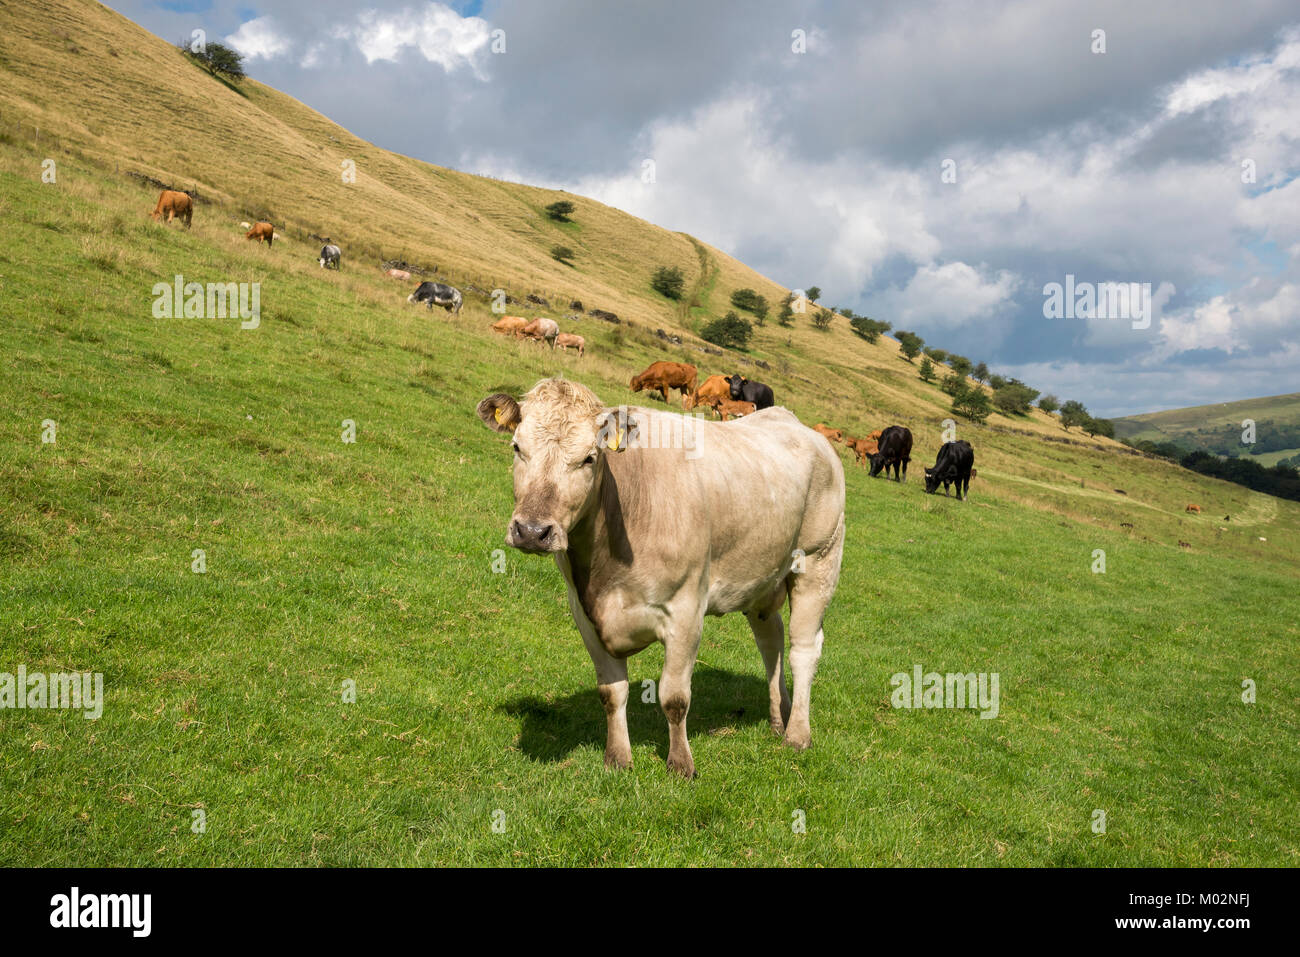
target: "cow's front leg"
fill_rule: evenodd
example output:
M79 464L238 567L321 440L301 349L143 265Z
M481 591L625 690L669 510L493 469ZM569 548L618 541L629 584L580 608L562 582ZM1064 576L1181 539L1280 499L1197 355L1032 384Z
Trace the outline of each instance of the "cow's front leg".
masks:
M632 759L626 712L629 690L626 660L611 656L598 641L586 644L596 670L597 688L607 719L607 735L604 763L607 768L624 769L632 767Z
M691 701L691 680L701 635L702 622L694 621L690 632L670 634L665 640L665 661L659 689L661 706L669 724L669 751L667 759L667 767L689 780L695 776L695 768L687 736L686 721Z

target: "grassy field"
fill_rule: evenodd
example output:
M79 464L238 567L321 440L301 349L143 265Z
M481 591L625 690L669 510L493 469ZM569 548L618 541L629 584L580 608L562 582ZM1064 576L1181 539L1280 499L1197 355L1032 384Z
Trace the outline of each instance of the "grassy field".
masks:
M683 325L700 317L653 299L635 265L677 248L705 308L721 309L736 284L770 290L719 251L606 210L604 257L563 293L631 315L636 325L566 321L590 339L586 359L501 340L486 329L495 316L474 296L459 319L406 305L407 291L346 250L342 274L321 272L307 243L253 247L234 226L239 206L201 206L190 232L147 220L155 195L114 170L68 111L57 184L41 183L42 146L0 129L0 289L4 338L0 378L0 672L102 671L107 699L99 721L68 711L0 710L0 865L866 864L873 865L1293 865L1300 864L1296 569L1300 564L1300 507L1079 437L1044 416L960 427L977 451L970 502L923 495L918 475L939 444L946 397L920 382L889 339L870 347L841 330L764 330L749 357L701 355ZM687 784L666 772L667 727L657 704L641 703L640 682L659 677L658 648L631 659L633 770L603 771L604 714L553 563L510 552L494 572L511 506L508 447L473 416L478 398L560 372L592 386L610 403L633 401L627 378L655 357L693 360L703 375L768 360L762 376L800 417L864 431L897 420L917 433L911 481L900 486L849 467L845 565L813 694L813 748L795 755L768 733L762 664L742 618L707 621L689 725L699 778ZM975 710L891 708L891 675L923 669L999 674L999 715L986 721ZM261 322L153 317L153 285L179 274L197 282L260 282ZM460 184L455 218L529 191L393 158L393 178L372 188L418 191L417 176ZM69 15L90 22L131 59L119 19L91 5L56 2L50 24L6 23L3 69ZM515 291L552 291L521 240L501 241L492 270ZM457 277L473 276L475 251L455 247L444 260ZM277 110L292 101L252 84L247 101ZM108 103L94 122L101 134L131 112ZM501 237L538 216L500 212ZM655 326L686 333L680 348L653 338ZM116 148L125 156L148 145L125 131ZM212 190L229 187L214 164ZM21 97L25 77L0 96Z

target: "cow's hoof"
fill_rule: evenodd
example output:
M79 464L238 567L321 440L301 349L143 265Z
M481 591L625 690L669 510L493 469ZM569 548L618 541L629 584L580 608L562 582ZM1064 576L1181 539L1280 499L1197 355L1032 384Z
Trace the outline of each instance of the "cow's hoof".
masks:
M782 718L774 717L769 718L769 726L772 733L778 737L783 737L785 730L785 722Z
M630 753L611 752L607 751L604 757L604 765L607 770L629 770L632 766L632 761Z
M807 749L811 743L811 735L809 729L798 729L788 728L783 739L783 743L787 746L797 751L801 751Z
M689 754L683 758L670 755L667 761L667 766L669 770L687 780L695 778L696 774L693 760Z

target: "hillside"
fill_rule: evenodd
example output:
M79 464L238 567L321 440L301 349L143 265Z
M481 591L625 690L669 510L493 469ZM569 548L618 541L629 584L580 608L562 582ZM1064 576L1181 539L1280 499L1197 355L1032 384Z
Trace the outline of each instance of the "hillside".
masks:
M1282 459L1300 455L1300 392L1210 405L1183 408L1135 415L1113 420L1117 438L1134 441L1172 442L1186 449L1202 449L1223 454L1248 455L1264 466L1272 466ZM1246 445L1242 439L1249 420L1254 423L1255 441Z
M308 108L251 80L237 94L193 67L164 42L95 3L55 0L40 7L0 5L0 328L0 667L104 672L108 704L96 722L68 712L0 710L0 865L823 864L1296 865L1296 655L1295 568L1300 561L1300 508L1062 428L1044 413L957 427L975 445L977 472L968 503L921 492L949 404L886 339L871 347L844 329L762 328L749 354L702 353L689 315L648 289L653 264L680 264L698 290L701 314L716 315L739 285L776 298L783 289L710 246L577 196L573 227L551 224L539 210L561 194L435 168L359 141ZM761 377L804 422L826 421L857 433L898 421L917 435L909 482L874 481L848 461L845 559L813 695L814 748L795 756L768 737L761 663L739 616L706 622L690 720L700 780L686 786L663 773L665 732L657 704L629 706L635 768L621 776L600 770L604 716L552 562L512 553L498 559L511 502L508 446L473 415L479 398L560 373L591 385L608 403L652 402L628 391L629 376L659 357ZM586 358L499 338L486 299L470 294L459 318L410 306L377 264L388 257L435 265L450 281L618 312L619 325L555 310L562 327L589 337ZM889 707L889 676L913 667L1001 673L1005 698L997 721L966 711L906 714ZM154 288L180 274L188 281L259 283L261 322L156 316ZM199 190L192 230L149 221L156 194L128 170ZM287 233L272 249L246 242L237 223L268 210ZM322 272L309 231L329 235L344 247L343 271ZM659 674L655 648L633 660L633 684ZM581 251L571 270L546 255L558 238ZM807 810L809 833L791 841L791 809ZM344 157L357 158L358 183L337 183ZM1089 827L1095 807L1113 814L1103 837ZM1259 684L1258 704L1240 703L1243 679ZM511 823L503 835L487 823L500 808ZM194 811L207 813L207 833L190 830ZM185 116L183 133L158 115Z
M371 267L388 258L430 266L453 284L485 290L501 287L518 300L535 293L549 301L562 325L571 300L613 312L650 332L658 328L685 336L684 360L709 365L695 333L702 320L728 311L731 291L751 287L775 304L789 291L701 241L665 230L583 197L467 175L387 152L352 135L297 101L249 79L235 91L189 63L170 44L89 0L53 0L34 18L15 5L0 7L0 66L7 80L0 92L0 128L29 142L35 129L59 150L124 176L135 171L200 194L196 221L215 232L229 233L240 220L268 218L299 243L292 255L307 257L308 234L327 235L341 244L348 266ZM939 389L915 381L915 367L900 360L896 342L888 337L869 347L838 318L830 332L816 332L802 316L791 330L767 321L747 355L733 357L730 364L767 363L762 376L782 395L817 382L819 405L808 412L854 431L869 431L883 415L910 422L946 418L949 401ZM682 268L692 301L674 304L649 289L650 274L658 264ZM1023 417L992 416L990 425L1059 435L1056 420L1036 410ZM552 222L541 209L560 198L577 204L571 225ZM558 242L577 250L573 267L561 265L548 254ZM342 183L341 162L355 162L356 183ZM156 192L142 188L137 201L150 209ZM1107 448L1111 443L1075 435L1087 445Z

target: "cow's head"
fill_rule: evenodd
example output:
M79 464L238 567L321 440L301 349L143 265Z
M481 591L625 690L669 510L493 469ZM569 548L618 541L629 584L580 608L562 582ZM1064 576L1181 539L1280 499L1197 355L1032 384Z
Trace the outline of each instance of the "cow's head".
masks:
M941 481L935 468L930 468L926 467L924 471L925 479L925 491L933 495Z
M733 400L739 400L743 398L743 386L746 380L742 375L736 374L725 378L729 385L730 395Z
M886 460L885 456L882 452L878 451L869 456L870 460L870 466L869 475L873 477L877 476L885 465Z
M490 429L512 434L515 509L507 529L506 544L528 553L560 552L567 548L570 530L588 512L598 495L606 454L623 452L637 437L637 423L623 411L608 408L586 387L563 379L544 379L519 402L502 392L485 397L477 406L478 415Z

